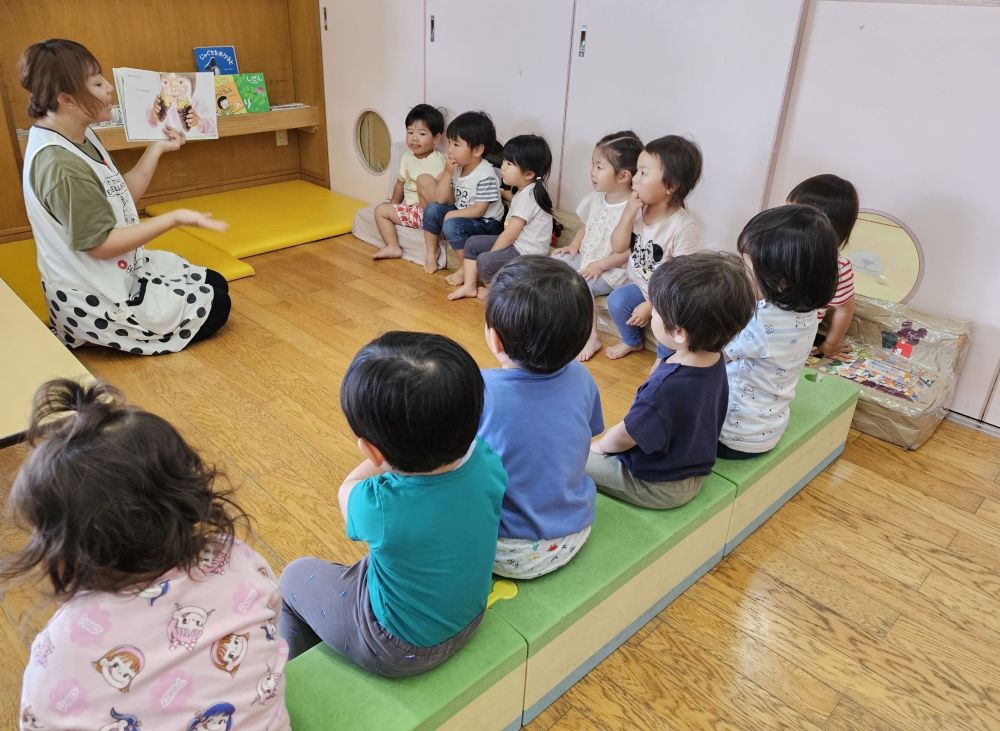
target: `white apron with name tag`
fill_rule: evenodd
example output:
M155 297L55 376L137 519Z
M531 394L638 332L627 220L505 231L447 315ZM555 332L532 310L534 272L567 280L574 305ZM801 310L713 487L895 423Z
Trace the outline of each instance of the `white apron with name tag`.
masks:
M96 162L59 133L36 126L31 128L25 154L23 178L24 198L37 249L37 258L51 326L58 337L72 349L89 343L139 354L155 354L179 351L186 346L204 323L212 304L214 291L205 281L206 269L191 264L172 253L139 248L113 259L103 260L73 249L69 230L49 213L35 195L29 183L31 166L35 156L42 148L53 145L69 150L86 162L101 182L116 218L116 227L136 225L139 220L134 202L124 180L96 135L88 127L86 135L100 153L104 162Z

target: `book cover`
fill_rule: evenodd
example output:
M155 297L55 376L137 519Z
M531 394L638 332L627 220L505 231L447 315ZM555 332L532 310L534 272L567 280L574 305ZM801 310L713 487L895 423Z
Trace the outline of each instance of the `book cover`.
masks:
M229 116L239 114L246 114L247 110L236 84L234 75L220 75L215 77L215 100L217 115L222 116Z
M218 138L214 77L213 73L161 72L128 68L116 68L113 70L127 141L154 141L166 139L165 128L169 126L185 134L189 140Z
M235 47L231 46L216 46L194 47L194 55L197 72L209 72L219 75L233 75L239 73Z
M270 105L265 81L263 73L247 73L234 76L235 82L247 112L253 113L270 111Z

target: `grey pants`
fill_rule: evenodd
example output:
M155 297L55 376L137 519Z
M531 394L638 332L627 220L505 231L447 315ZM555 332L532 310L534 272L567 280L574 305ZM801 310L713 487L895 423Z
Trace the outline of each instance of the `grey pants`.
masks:
M670 482L649 482L633 476L616 455L600 455L590 451L585 472L595 481L598 490L608 495L640 507L658 509L668 509L682 506L694 498L699 493L705 477L698 476Z
M323 641L333 650L370 672L387 677L407 677L427 671L441 664L467 643L483 618L482 612L455 636L433 647L419 647L391 635L379 624L372 611L367 586L368 556L355 564L347 566L309 557L297 559L286 567L280 577L280 587L283 600L278 632L289 644L289 660Z
M465 249L465 258L476 260L479 279L485 284L489 284L496 273L502 266L520 255L513 245L495 252L490 250L497 239L497 235L478 235L468 238Z

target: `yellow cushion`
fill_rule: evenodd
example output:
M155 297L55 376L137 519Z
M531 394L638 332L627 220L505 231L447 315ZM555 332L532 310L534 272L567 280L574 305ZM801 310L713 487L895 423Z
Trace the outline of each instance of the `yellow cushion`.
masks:
M252 266L211 245L180 229L173 229L155 239L146 248L156 250L165 250L176 254L193 264L215 270L229 281L255 275L255 271Z
M41 282L36 260L36 251L33 239L28 239L0 244L0 276L10 288L43 322L48 322L47 305L41 286Z
M154 216L180 208L188 208L208 212L230 224L229 231L222 233L200 229L186 229L190 234L238 258L242 258L350 232L355 212L367 204L304 181L290 181L240 189L150 205L145 210Z

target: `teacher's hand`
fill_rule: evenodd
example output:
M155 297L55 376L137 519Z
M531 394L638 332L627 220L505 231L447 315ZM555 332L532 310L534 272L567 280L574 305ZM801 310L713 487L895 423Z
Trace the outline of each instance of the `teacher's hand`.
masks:
M166 139L161 141L155 142L150 146L157 149L160 153L176 151L186 142L186 138L183 133L169 125L163 126L163 131L166 135Z
M174 217L174 225L179 226L185 226L201 228L222 232L228 231L229 225L224 221L213 218L211 214L187 209L178 209L169 214Z

